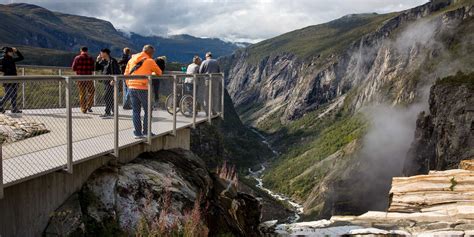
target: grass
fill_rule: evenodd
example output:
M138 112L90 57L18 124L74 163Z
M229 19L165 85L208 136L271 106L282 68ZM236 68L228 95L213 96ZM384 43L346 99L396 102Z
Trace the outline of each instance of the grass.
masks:
M328 120L315 122L319 124L310 129L302 129L296 132L296 137L303 141L304 136L308 136L306 141L297 143L291 136L289 141L283 143L290 148L278 160L264 177L264 181L267 186L280 192L288 194L296 198L303 200L305 199L317 181L324 177L328 167L323 167L315 172L311 172L303 174L306 170L315 165L351 142L362 137L365 132L367 125L364 118L360 115L357 116L341 118L329 125Z
M464 73L460 71L455 75L446 77L442 79L437 80L436 85L451 85L456 86L465 85L472 89L474 89L474 72L467 74Z
M396 15L394 14L360 14L356 15L346 16L330 22L293 31L248 47L250 57L249 61L254 64L258 63L262 59L273 54L286 52L294 54L303 59L311 57L329 58L330 55L340 52L346 48L352 43L364 35L373 31L383 24L387 20Z
M450 180L451 186L450 187L450 191L454 191L455 188L458 183L455 179L455 177L452 177Z

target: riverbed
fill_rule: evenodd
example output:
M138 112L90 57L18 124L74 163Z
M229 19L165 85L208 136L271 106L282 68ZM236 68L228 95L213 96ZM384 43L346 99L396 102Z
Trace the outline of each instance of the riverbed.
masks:
M304 210L302 205L292 200L288 197L286 195L275 192L269 189L264 187L263 180L263 174L266 169L266 164L261 164L260 170L254 171L250 168L249 169L250 177L254 178L257 182L256 187L265 192L277 200L287 203L290 208L295 212L294 216L288 220L290 224L296 222L301 218L301 215ZM273 159L277 158L279 154L271 145L267 140L265 136L264 136L255 129L253 128L249 128L261 138L263 143L267 145L269 149L273 152L274 156Z

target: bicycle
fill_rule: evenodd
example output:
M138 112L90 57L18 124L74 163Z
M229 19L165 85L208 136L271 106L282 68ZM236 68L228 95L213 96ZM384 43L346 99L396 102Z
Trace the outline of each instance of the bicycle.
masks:
M176 97L179 102L177 105L176 110L177 113L181 112L185 117L192 117L193 115L193 96L189 94L185 93L185 88L184 84L186 84L182 81L177 83L177 93ZM173 94L169 94L166 99L165 105L168 113L172 115L173 115L173 101L174 97ZM197 107L195 112L199 112Z

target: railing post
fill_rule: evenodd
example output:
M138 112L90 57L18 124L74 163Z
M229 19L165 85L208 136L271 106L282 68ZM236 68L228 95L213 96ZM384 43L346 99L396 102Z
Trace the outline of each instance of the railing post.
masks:
M69 77L65 77L66 89L66 97L65 95L66 103L66 128L67 142L67 172L71 174L73 173L73 149L72 122L72 92L71 94L72 88L72 82Z
M208 89L209 93L208 100L208 123L211 124L212 122L212 90L212 74L209 74L209 78Z
M197 99L196 87L197 83L197 77L195 74L193 77L193 107L192 111L193 115L193 128L196 128L196 117L197 113L196 109Z
M96 86L96 82L97 81L93 80L94 93L93 98L93 105L96 106L97 106L97 93L96 89L97 90ZM94 77L96 75L96 71L94 71L93 73Z
M147 133L147 141L150 146L152 143L152 126L151 128L152 122L152 115L153 111L152 106L152 76L148 76L148 95L147 102L148 100L147 107L148 108L146 108L148 112L147 115L147 128L148 126Z
M122 100L123 106L125 106L126 98L126 80L122 80L122 98L123 96Z
M22 82L22 108L25 109L25 84L26 83ZM25 76L25 68L21 68L22 74L22 76Z
M225 76L223 72L221 75L222 76L221 85L221 94L222 92L221 99L221 119L224 120L224 114L225 104L224 106L225 98Z
M119 89L118 91L119 83L117 76L114 76L113 80L114 82L114 129L114 156L118 158L119 156L119 105L118 107L119 99L118 101L119 93Z
M175 136L177 135L176 130L177 124L176 126L177 120L177 76L175 75L173 75L173 130L172 134Z
M62 107L62 81L59 81L58 85L59 101L59 107ZM62 69L58 69L58 75L61 76L62 76Z
M4 190L3 186L4 182L3 177L3 147L1 143L0 145L0 199L3 199L4 195Z

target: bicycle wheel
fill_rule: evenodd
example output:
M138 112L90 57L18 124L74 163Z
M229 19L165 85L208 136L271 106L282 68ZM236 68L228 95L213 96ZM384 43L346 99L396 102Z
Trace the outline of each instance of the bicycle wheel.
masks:
M181 100L180 103L180 110L182 114L186 117L192 117L193 115L193 97L190 95L184 95Z
M173 95L171 94L167 96L165 105L166 109L169 114L173 115ZM179 103L177 103L176 113L177 111L177 114L180 110Z

